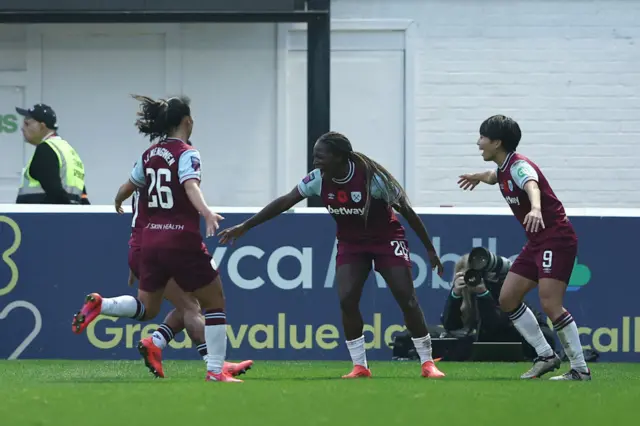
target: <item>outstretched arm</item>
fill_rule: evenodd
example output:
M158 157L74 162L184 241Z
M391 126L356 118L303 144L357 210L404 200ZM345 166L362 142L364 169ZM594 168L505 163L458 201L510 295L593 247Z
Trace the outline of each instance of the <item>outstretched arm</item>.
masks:
M479 173L479 180L484 183L490 185L495 185L498 181L496 170L492 169L482 173Z
M481 182L490 185L494 185L498 182L496 170L487 170L489 171L478 173L466 174L459 176L458 184L461 189L466 190L472 190Z
M277 216L290 209L305 198L315 195L320 195L322 178L320 171L317 169L310 173L294 188L290 192L275 199L266 206L259 212L244 222L240 224L224 230L220 232L220 243L224 243L235 240L251 229Z
M224 244L231 241L231 242L240 237L249 230L275 217L288 210L296 204L304 199L297 186L290 192L273 200L259 212L241 224L225 229L220 232L220 243Z
M266 206L259 212L243 223L247 231L248 230L265 222L277 216L290 209L305 198L300 193L297 186L288 193L275 199Z

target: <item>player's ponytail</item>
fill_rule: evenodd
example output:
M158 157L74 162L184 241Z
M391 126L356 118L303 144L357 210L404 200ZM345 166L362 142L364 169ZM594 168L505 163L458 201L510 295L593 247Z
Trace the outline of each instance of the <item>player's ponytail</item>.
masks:
M146 96L136 95L132 95L133 98L140 102L140 109L137 114L138 118L135 123L140 133L146 135L152 141L163 136L161 115L165 113L166 104L159 100L158 101Z
M365 189L368 196L364 208L365 225L369 213L371 201L371 185L379 183L373 183L373 179L376 174L380 177L383 187L381 189L383 193L387 194L387 202L389 206L398 206L402 208L410 206L408 196L400 184L388 170L377 162L366 155L362 153L354 151L348 138L340 133L334 132L328 132L320 137L318 140L329 144L334 150L344 154L349 159L362 166L365 171L366 185Z
M173 130L179 126L185 116L190 116L190 100L185 97L175 97L167 100L163 99L155 100L146 96L136 95L132 95L133 98L140 102L140 110L137 114L139 118L136 120L135 124L141 134L145 134L152 141L156 139L165 138Z
M385 194L389 206L398 206L401 208L411 206L408 197L402 186L392 174L383 166L363 153L352 151L350 157L357 163L362 164L367 172L367 183L370 187L371 183L378 185L378 182L373 183L373 176L377 174L382 182L381 190ZM368 187L367 192L370 196L372 188ZM368 196L367 205L371 197Z

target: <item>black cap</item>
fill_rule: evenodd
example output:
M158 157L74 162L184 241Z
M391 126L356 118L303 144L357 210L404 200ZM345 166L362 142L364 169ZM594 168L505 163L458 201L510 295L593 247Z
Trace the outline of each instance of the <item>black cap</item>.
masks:
M32 108L26 109L16 107L16 112L22 116L34 119L35 121L40 122L46 125L46 127L53 130L57 130L57 117L55 111L49 106L45 104L35 104Z

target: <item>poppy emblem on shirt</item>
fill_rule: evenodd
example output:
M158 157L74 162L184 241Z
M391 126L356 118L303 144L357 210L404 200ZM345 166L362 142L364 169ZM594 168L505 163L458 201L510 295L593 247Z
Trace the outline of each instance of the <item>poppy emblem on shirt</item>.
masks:
M337 194L337 198L340 203L345 203L348 201L348 197L345 191L338 191Z
M351 199L356 203L360 202L362 199L362 195L360 191L352 191L351 194Z
M191 157L191 159L192 169L195 171L199 171L201 166L200 159L196 157Z

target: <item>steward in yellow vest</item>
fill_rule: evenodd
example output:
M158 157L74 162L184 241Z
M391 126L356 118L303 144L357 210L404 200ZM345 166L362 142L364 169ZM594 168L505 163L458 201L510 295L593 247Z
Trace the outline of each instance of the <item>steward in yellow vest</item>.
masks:
M16 108L17 112L24 117L22 132L26 141L36 147L33 155L24 169L16 203L39 204L88 204L84 180L85 175L83 162L72 146L66 141L56 134L57 128L57 120L56 115L52 108L43 104L38 104L29 109Z

